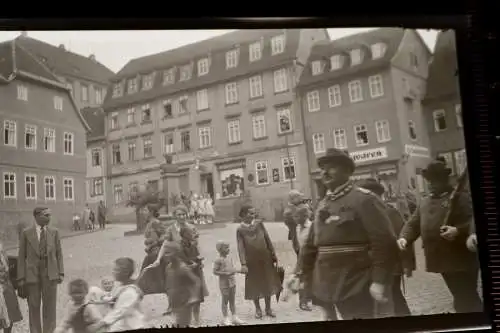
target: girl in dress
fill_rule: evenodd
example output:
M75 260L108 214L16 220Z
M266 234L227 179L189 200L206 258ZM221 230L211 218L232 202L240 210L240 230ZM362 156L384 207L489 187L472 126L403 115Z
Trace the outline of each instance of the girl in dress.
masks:
M8 258L3 248L3 245L0 241L0 329L3 329L4 333L10 333L12 330L13 324L22 320L22 315L20 311L17 296L15 290L12 285L9 274L9 267Z
M215 215L213 207L213 201L210 195L211 194L206 194L206 200L205 207L207 219L207 222L210 224L214 222L214 215Z
M200 195L198 203L198 210L200 222L200 224L206 224L206 199L204 194Z

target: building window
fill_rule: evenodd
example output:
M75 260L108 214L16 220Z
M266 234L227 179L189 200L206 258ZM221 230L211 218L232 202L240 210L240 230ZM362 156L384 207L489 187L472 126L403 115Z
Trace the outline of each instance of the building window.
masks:
M123 201L123 188L121 184L116 184L113 189L114 195L114 200L117 205Z
M201 127L203 128L199 128L199 135L200 145L200 149L211 147L211 128L209 127Z
M389 121L385 120L380 120L382 121L376 121L375 123L377 139L378 142L381 143L387 142L391 140L390 130L390 126Z
M175 82L175 69L173 68L163 72L163 85L166 85L171 84Z
M376 76L371 76L368 78L369 84L370 94L372 98L380 97L384 95L383 83L382 76L380 75L374 75Z
M111 112L110 123L110 128L111 130L115 130L118 129L118 123L119 125L118 118L118 114L117 112L113 112L112 114Z
M456 173L460 175L464 171L467 164L466 153L465 149L462 149L455 152L454 153L455 162L456 166Z
M163 154L173 154L174 152L174 137L173 133L164 133L163 136Z
M229 143L237 143L241 141L240 122L240 120L233 120L228 122L228 139Z
M144 158L149 158L153 157L153 150L152 137L150 136L145 136L147 137L143 137L143 148Z
M139 79L136 78L128 80L128 94L132 94L137 92L138 90L138 80Z
M355 140L357 146L365 146L369 144L368 137L367 126L363 124L358 125L354 126Z
M331 71L337 70L341 68L342 68L342 56L340 55L335 55L331 57L330 60Z
M275 93L278 93L283 92L288 90L288 81L287 70L285 68L274 71L274 89Z
M185 131L181 132L181 152L187 152L191 151L190 141L191 143L190 136L190 131Z
M33 125L30 125L26 124L25 127L25 148L29 150L36 150L37 146L37 127Z
M198 76L202 76L208 74L209 70L209 58L204 58L199 60L198 60L197 64L198 72Z
M103 195L103 179L101 178L94 178L93 180L92 178L91 191L91 197Z
M73 133L65 132L64 135L63 139L64 143L64 155L73 155L74 153L74 135Z
M92 166L94 167L101 166L101 149L97 148L91 150L92 162Z
M436 110L433 112L434 128L436 132L440 132L446 130L447 128L446 117L445 110Z
M142 82L142 89L145 90L149 90L153 88L154 82L155 73L151 73L149 74L144 76Z
M208 91L207 89L203 89L198 91L196 96L197 98L197 109L198 111L205 110L209 109L208 96Z
M16 147L17 145L16 121L6 120L4 120L4 145L9 146Z
M348 84L350 100L352 103L362 101L363 99L361 81L357 80L353 81L352 81Z
M59 96L54 96L53 98L54 106L55 110L62 111L63 109L63 98Z
M45 128L44 131L44 150L47 152L55 152L55 130L53 129Z
M236 82L226 83L225 88L226 104L231 104L238 103L238 86Z
M5 172L3 173L4 183L4 199L16 199L17 197L16 184L16 174L12 172Z
M238 66L239 49L235 49L227 52L226 53L226 69L234 68Z
M384 56L386 49L386 45L383 43L378 43L371 45L372 60L373 59L378 59Z
M462 111L461 104L457 104L456 106L455 104L455 111L457 126L460 128L464 127L463 126L463 122Z
M220 171L219 177L221 181L221 197L236 197L241 196L244 192L244 172L242 168L235 168L237 169L226 170Z
M359 49L355 49L350 51L351 65L351 66L355 66L360 64L361 62L361 50Z
M112 97L114 98L119 97L123 95L123 87L121 83L115 83L113 87L113 93Z
M292 131L291 114L289 109L287 108L283 108L278 110L277 109L278 125L279 123L278 133L281 134L287 133Z
M340 106L342 102L341 95L340 87L339 85L335 85L328 88L329 106L332 107Z
M112 150L113 164L115 165L122 164L121 155L120 145L117 143L112 145Z
M253 137L254 139L258 139L266 137L266 127L265 116L263 115L257 115L252 117L252 121Z
M269 183L269 177L268 162L266 161L257 161L255 164L256 175L256 179L257 185L265 185Z
M182 81L186 81L190 79L192 74L192 65L190 64L186 64L188 65L181 66L180 69L180 76L179 80Z
M134 124L135 122L135 109L133 108L129 108L127 111L127 123L129 126Z
M81 100L85 102L87 102L89 98L88 89L88 87L84 85L82 85L81 88Z
M74 182L73 178L63 178L64 199L66 201L73 201L74 199Z
M173 109L172 102L169 100L167 100L163 102L164 115L163 118L165 119L172 118L173 116Z
M262 44L259 40L259 42L255 42L249 45L249 58L250 62L253 62L261 59L262 57Z
M45 177L44 178L45 200L54 200L56 199L55 182L55 178L52 176L47 176Z
M187 96L183 96L179 98L179 114L183 114L188 113L188 98Z
M323 153L326 151L325 144L325 138L323 133L316 133L312 135L313 143L313 150L315 154Z
M262 75L257 75L249 78L250 96L251 99L261 97L263 96Z
M37 178L35 174L26 174L25 177L25 198L33 200L37 198L36 181Z
M283 53L285 49L285 34L277 36L271 38L271 51L272 55L275 55Z
M26 86L18 84L17 87L17 98L20 100L27 101L28 99L28 89Z
M408 120L408 124L409 136L411 140L417 140L417 134L415 125L414 121L410 120L409 122Z
M135 198L139 191L139 186L138 182L130 182L128 186L128 199L131 200Z
M313 76L321 74L323 71L323 66L324 68L322 61L318 60L316 60L312 62L311 65L312 74Z
M128 160L131 161L135 161L136 159L136 143L134 142L128 142Z
M149 105L150 104L147 104L142 106L142 121L143 123L147 123L152 121L151 116L151 109Z
M335 148L340 149L347 149L347 139L346 132L344 129L340 128L336 129L335 128L333 132L334 144Z
M309 112L313 112L321 110L320 109L320 101L319 92L316 90L307 93L307 100L308 108Z
M451 152L446 152L448 153L442 153L437 155L445 160L447 168L450 168L451 170L451 175L453 175L455 174L455 170L453 161L453 157Z
M102 91L98 88L96 88L95 92L95 96L96 104L102 104L103 100L103 96Z
M282 158L282 162L283 178L286 181L293 180L297 179L296 178L295 159L293 158L285 157L287 158Z

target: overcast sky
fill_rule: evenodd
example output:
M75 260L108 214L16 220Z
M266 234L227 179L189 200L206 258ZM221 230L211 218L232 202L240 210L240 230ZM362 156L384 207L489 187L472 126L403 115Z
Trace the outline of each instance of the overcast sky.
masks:
M161 52L229 32L235 30L150 30L146 31L135 30L131 31L28 31L29 36L57 46L63 44L71 51L86 56L94 54L97 60L115 72L119 71L129 60L140 57ZM333 28L328 30L331 38L334 39L373 29L374 28ZM418 30L430 49L433 50L438 31L428 30ZM18 31L0 31L0 42L16 38L21 33Z

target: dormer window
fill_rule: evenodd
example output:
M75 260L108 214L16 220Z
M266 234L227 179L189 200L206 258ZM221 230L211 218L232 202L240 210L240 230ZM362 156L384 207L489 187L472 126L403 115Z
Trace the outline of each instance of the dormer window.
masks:
M332 71L337 70L342 68L342 56L340 55L335 55L330 58L331 68Z
M271 42L271 54L274 55L280 54L284 52L285 48L285 35L283 34L278 36L272 37Z
M355 49L350 52L351 64L351 66L355 66L360 64L361 62L361 50L359 49Z
M210 61L208 57L200 59L199 59L197 63L198 75L198 76L202 76L208 74Z
M142 88L144 90L148 90L152 89L152 88L154 84L154 77L155 73L150 73L152 74L146 75L143 77Z
M234 68L238 66L239 50L240 49L234 49L227 52L226 53L226 69Z
M312 73L312 75L318 75L322 73L323 71L323 65L322 61L318 60L314 61L313 61L311 65Z
M128 80L128 92L129 94L136 93L138 90L138 80L139 79L136 78Z
M119 97L123 95L123 87L121 83L115 83L113 87L113 92L112 97L114 98Z
M186 81L190 79L192 74L192 65L190 64L186 65L185 65L180 68L180 76L179 80L182 81Z
M371 45L372 60L373 59L378 59L383 57L385 53L386 49L386 45L383 43L378 43Z
M172 68L163 72L163 85L166 85L171 84L175 82L175 68Z

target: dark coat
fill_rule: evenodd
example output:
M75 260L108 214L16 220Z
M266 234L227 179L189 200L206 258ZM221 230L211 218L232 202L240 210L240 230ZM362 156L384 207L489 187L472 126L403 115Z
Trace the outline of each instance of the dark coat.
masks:
M400 256L401 262L396 269L395 274L400 275L403 273L401 269L404 269L412 271L416 270L416 262L415 249L413 243L405 250L400 252ZM399 235L405 224L404 220L401 214L397 209L393 207L388 205L388 210L387 212L390 219L396 235Z
M466 240L470 233L470 227L473 222L473 215L471 197L466 193L461 193L457 199L457 204L450 216L449 225L457 227L459 233L456 239L452 241L446 240L440 236L440 229L448 209L449 201L449 193L439 196L430 196L423 198L420 206L403 228L400 237L406 239L410 245L421 236L426 260L426 271L437 273L476 270L478 267L478 261L477 254L469 251L466 246Z
M398 252L395 233L390 222L385 204L372 192L348 184L343 190L336 194L327 194L318 205L314 220L304 245L301 249L298 265L299 274L307 275L312 273L312 291L315 304L334 304L359 293L366 289L371 282L386 284L392 279L393 269L398 260ZM348 249L338 254L340 247ZM353 252L353 247L357 248L358 252Z

